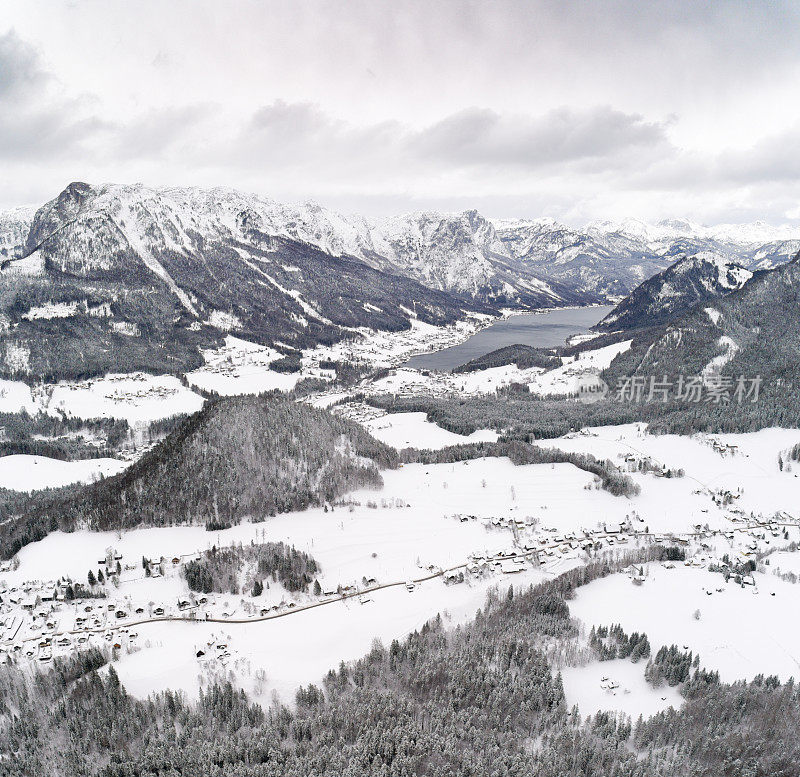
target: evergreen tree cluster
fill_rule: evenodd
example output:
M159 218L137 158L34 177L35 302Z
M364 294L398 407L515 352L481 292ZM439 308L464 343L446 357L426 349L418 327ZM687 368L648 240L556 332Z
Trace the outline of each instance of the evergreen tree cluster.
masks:
M674 644L668 647L663 646L658 650L652 660L648 662L645 671L645 679L656 688L666 682L670 686L676 686L686 682L690 679L692 669L699 667L699 656L693 656L691 651L682 651Z
M0 456L20 454L45 456L65 461L110 456L129 435L130 428L126 420L102 418L87 420L73 418L66 415L51 415L39 412L33 416L24 410L14 413L0 412L0 426L4 430L0 443Z
M609 627L605 626L592 627L589 639L590 646L594 648L600 661L629 658L634 664L641 659L650 657L651 647L646 634L634 632L628 636L619 624L613 624Z
M260 596L264 589L264 581L278 581L290 592L306 591L320 571L320 567L313 557L281 542L268 542L261 544L240 545L219 549L213 547L198 559L192 560L182 567L182 572L190 589L196 592L209 593L213 592L238 594L252 591L253 596Z

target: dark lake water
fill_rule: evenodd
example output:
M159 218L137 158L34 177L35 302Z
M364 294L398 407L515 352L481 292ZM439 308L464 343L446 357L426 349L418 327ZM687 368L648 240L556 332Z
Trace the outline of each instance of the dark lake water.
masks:
M612 306L598 306L555 310L533 314L520 314L496 321L488 327L478 332L461 344L432 353L415 356L406 362L405 366L421 369L450 370L496 349L510 345L521 344L544 348L549 348L564 345L567 338L572 335L586 332L612 310Z

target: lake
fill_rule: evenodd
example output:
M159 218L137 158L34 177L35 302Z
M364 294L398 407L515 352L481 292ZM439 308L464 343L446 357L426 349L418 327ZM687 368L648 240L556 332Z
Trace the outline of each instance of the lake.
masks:
M543 348L550 348L565 345L566 339L572 335L584 333L606 316L613 309L610 305L552 310L540 313L524 313L497 320L489 326L481 330L462 343L439 351L415 356L408 360L404 366L420 369L450 370L467 362L502 347L519 344Z

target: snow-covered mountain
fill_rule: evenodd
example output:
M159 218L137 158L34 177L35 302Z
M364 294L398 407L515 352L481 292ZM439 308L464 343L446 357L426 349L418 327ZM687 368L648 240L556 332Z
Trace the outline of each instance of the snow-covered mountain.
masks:
M34 207L20 207L5 211L0 211L0 263L14 255L25 242L36 210Z
M497 233L507 252L516 262L517 266L530 268L548 278L584 293L594 293L606 299L623 296L644 280L667 266L670 261L631 236L615 233L593 234L586 230L574 229L546 219L530 221L496 221Z
M704 252L711 252L750 269L769 269L789 261L800 248L800 227L787 226L775 227L762 223L706 227L684 220L668 220L652 225L633 219L616 222L593 222L581 229L570 228L548 219L529 221L494 221L497 235L510 255L543 276L578 290L608 296L624 296L646 279L663 270L680 258Z
M594 329L604 331L619 331L651 326L665 322L683 313L698 303L715 300L741 287L752 277L753 273L717 254L706 251L680 260L666 269L645 281L611 311Z
M141 368L174 372L197 364L199 348L217 341L225 330L291 350L337 339L356 326L389 329L406 328L412 316L434 323L451 322L471 311L496 312L502 307L539 308L590 303L621 297L684 256L710 251L729 261L761 269L789 260L800 238L792 228L774 229L762 224L706 228L679 220L650 225L631 220L572 229L551 220L490 221L474 210L453 214L422 212L382 219L346 216L313 203L293 205L229 189L165 188L74 183L36 212L20 209L0 214L0 269L6 287L0 310L1 372L52 375Z
M636 334L629 350L619 355L604 376L612 387L626 376L664 376L673 381L680 376L724 377L723 390L732 400L718 405L706 404L717 416L713 423L699 406L689 405L702 428L723 430L735 415L756 427L796 425L800 387L797 376L798 348L800 341L800 253L793 260L774 269L757 273L744 284L711 302L695 305L684 313ZM756 383L760 388L760 392L742 399L735 399L736 386L744 385L752 391ZM686 429L697 429L695 423L689 422ZM734 276L741 278L740 270L734 270Z
M386 273L342 251L354 234L337 223L334 216L307 208L294 209L227 190L151 189L140 186L94 186L75 182L36 212L24 245L2 265L3 297L0 303L1 340L0 371L11 375L57 377L142 369L176 373L201 365L200 349L219 343L226 332L283 349L284 353L343 338L354 327L393 330L407 328L412 317L438 326L462 318L470 311L491 312L496 309L478 300L431 289L406 276Z

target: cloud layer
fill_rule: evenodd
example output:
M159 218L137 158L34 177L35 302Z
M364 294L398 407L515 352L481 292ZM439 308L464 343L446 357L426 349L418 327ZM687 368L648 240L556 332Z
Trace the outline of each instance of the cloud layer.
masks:
M333 205L374 213L423 207L479 207L492 215L535 216L547 214L575 222L593 218L686 216L705 221L798 219L800 164L794 150L800 137L800 108L791 97L800 85L800 28L797 5L785 3L714 2L682 5L626 2L406 2L315 3L313 15L305 2L232 2L223 14L213 3L177 1L164 8L145 0L133 12L128 4L41 4L29 1L8 6L13 25L0 34L0 205L51 198L69 179L141 181L156 184L230 185L291 199L317 198Z

